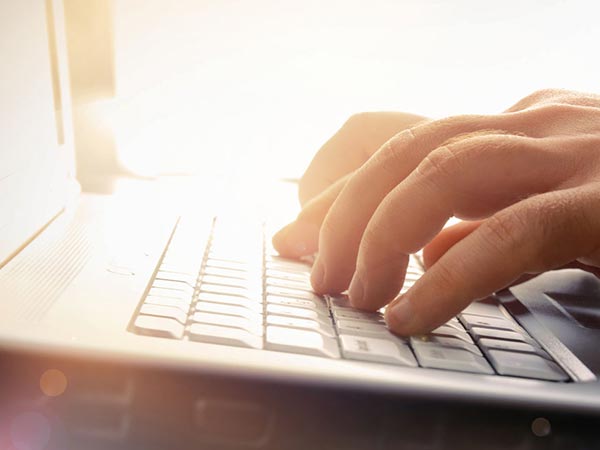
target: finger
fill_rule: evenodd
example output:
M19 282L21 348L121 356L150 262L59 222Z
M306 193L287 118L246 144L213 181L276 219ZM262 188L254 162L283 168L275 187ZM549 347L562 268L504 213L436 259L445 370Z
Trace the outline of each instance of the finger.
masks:
M452 247L407 293L392 304L386 311L386 320L393 331L403 335L423 333L435 328L455 315L474 300L483 298L503 288L524 273L537 273L563 266L581 256L595 253L600 245L600 187L598 183L539 195L522 201L500 212L484 222L478 229Z
M463 239L477 228L483 222L479 221L463 221L444 229L430 242L423 248L423 262L426 269L428 269L455 244L459 241Z
M342 127L318 152L308 167L299 184L299 195L302 206L341 177L352 172L362 165L384 142L399 132L424 120L423 116L397 112L375 112L373 113L363 113L352 116Z
M275 234L272 241L274 247L282 257L297 258L304 256L311 255L317 252L318 248L319 231L324 218L333 203L350 177L350 175L346 175L338 180L328 187L322 192L305 204L295 221L289 224Z
M436 236L451 216L472 219L485 218L525 197L550 190L563 183L571 175L564 162L565 152L553 152L544 140L504 135L488 135L459 141L440 148L428 155L413 173L387 196L375 212L366 229L360 245L356 268L349 292L351 301L355 306L366 309L376 309L387 303L397 295L397 281L390 278L393 273L402 271L406 255L418 251Z
M487 129L502 129L511 124L513 119L507 116L464 116L426 123L400 133L383 145L352 177L332 206L323 223L320 236L319 255L314 267L312 280L314 289L321 293L343 292L347 287L354 272L359 243L368 222L377 207L388 193L417 167L424 157L447 140L459 134Z

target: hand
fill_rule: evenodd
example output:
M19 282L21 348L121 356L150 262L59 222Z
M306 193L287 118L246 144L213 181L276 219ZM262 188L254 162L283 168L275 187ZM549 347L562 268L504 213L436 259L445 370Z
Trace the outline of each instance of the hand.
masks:
M405 335L427 332L445 322L474 300L483 298L501 289L525 274L535 274L574 262L584 266L600 267L600 96L564 91L547 90L533 93L502 114L486 116L460 116L421 123L394 136L330 194L323 193L305 205L298 221L290 224L274 243L284 255L290 249L319 252L312 274L313 287L319 293L337 293L348 289L352 305L367 310L375 310L391 302L386 311L386 320L393 331ZM409 254L424 249L428 271L405 295L395 298L402 284ZM322 217L319 237L304 236L304 244L296 247L300 220ZM442 226L453 216L470 221L442 231Z
M375 113L363 113L352 116L334 136L319 150L299 183L299 197L303 209L296 221L275 236L274 245L282 255L294 258L316 253L320 226L329 208L356 169L360 167L389 139L399 132L428 119L418 115L395 112L377 112Z

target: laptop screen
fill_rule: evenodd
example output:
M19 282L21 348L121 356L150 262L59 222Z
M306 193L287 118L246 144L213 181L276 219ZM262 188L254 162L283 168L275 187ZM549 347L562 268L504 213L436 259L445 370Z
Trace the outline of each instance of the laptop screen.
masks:
M20 0L0 3L0 28L2 32L0 40L0 105L0 265L4 263L22 247L64 208L69 189L72 185L74 161L68 91L68 77L60 75L66 74L66 52L62 14L62 4L56 0Z

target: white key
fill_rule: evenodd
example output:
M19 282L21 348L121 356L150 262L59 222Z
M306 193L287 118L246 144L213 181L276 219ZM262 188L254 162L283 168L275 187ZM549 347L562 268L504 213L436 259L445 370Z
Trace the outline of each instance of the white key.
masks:
M305 291L296 289L283 288L274 286L267 286L266 289L267 294L279 296L291 297L310 300L315 301L319 301L320 297L313 293L309 291Z
M569 378L558 365L553 362L533 354L509 352L498 350L489 350L487 354L498 372L503 375L531 378L553 381L567 381Z
M134 325L134 329L136 333L149 336L179 339L183 338L184 326L180 323L173 319L161 317L140 315L137 318Z
M237 261L226 259L208 258L206 265L208 267L220 268L224 269L235 270L242 272L244 272L252 269L250 264L246 262Z
M190 287L194 288L196 284L197 276L192 275L184 273L172 272L159 270L156 276L156 279L171 281L176 281L183 282L190 286Z
M183 282L166 280L155 279L152 285L153 288L157 288L178 291L185 292L186 294L193 295L194 291L194 288Z
M217 267L206 266L204 270L204 275L212 275L225 277L230 278L234 278L244 280L249 278L249 272L233 269L229 269Z
M200 301L196 303L196 311L201 312L205 312L226 315L244 317L256 323L262 323L263 319L261 314L246 307L226 304L220 304Z
M205 312L197 312L192 316L191 321L195 323L201 323L242 329L254 335L259 336L263 336L263 324L252 321L245 317L238 316L224 315Z
M524 334L513 331L494 329L490 328L472 327L471 331L476 339L478 340L482 338L500 339L516 341L528 343L531 345L537 345L532 338Z
M412 345L420 365L427 368L431 368L470 372L488 374L493 374L494 372L484 357L459 348L443 347L427 344L421 345Z
M271 314L287 316L292 317L310 319L315 320L329 325L331 321L329 317L322 314L313 309L300 308L296 307L273 304L267 304L266 310L267 314Z
M417 363L409 347L405 344L382 339L373 338L358 336L342 335L340 338L344 358L366 361L397 364L416 367Z
M176 307L160 305L150 304L144 303L140 310L140 314L152 316L164 317L169 318L176 320L182 324L185 324L187 320L187 313Z
M216 284L208 283L202 283L200 287L200 292L209 292L218 294L238 296L256 300L262 298L262 294L257 290L253 290L245 288L234 286L228 286Z
M267 269L265 274L269 277L286 280L310 283L310 274L306 273L289 272L273 269Z
M286 288L307 291L312 293L312 286L310 281L303 281L289 280L270 277L267 277L266 282L268 286L275 286L281 288Z
M392 333L382 324L362 321L348 320L338 320L336 324L340 334L346 334L367 337L382 338L393 337Z
M459 339L453 337L441 336L428 335L426 336L415 336L410 338L410 341L414 347L414 345L418 345L427 344L440 346L445 347L461 348L477 355L482 355L481 351L475 344L471 344Z
M467 306L463 311L463 313L479 316L489 317L493 317L501 319L506 319L507 317L500 308L499 306L491 304L478 302L474 302Z
M252 280L248 279L244 280L237 278L232 278L215 275L210 275L204 274L201 279L202 284L207 283L215 285L232 287L236 287L248 290L259 290L262 286L262 282L260 278L255 278Z
M333 315L335 319L340 320L348 320L363 321L373 323L377 323L384 324L385 322L382 314L378 313L370 313L362 311L342 308L338 308L333 311Z
M189 304L193 301L193 295L185 292L171 289L151 288L147 296L166 298L176 299Z
M185 312L189 310L191 302L191 298L187 299L183 299L168 297L152 296L150 295L145 298L144 303L149 304L165 306L169 306L178 308Z
M267 257L266 266L267 268L271 269L284 271L296 273L302 273L310 275L311 270L311 266L307 264L299 262L282 259L277 259L277 257Z
M329 302L332 309L343 308L351 310L355 310L351 305L349 301L348 296L344 294L333 297L329 297Z
M195 323L191 325L189 332L189 340L224 345L246 347L250 348L261 349L263 345L263 338L252 334L238 328L233 328L199 323Z
M335 337L336 335L332 327L313 320L286 316L272 315L268 315L266 319L267 325L272 325L290 328L296 328L317 331L329 337Z
M487 317L475 315L467 314L461 314L461 319L467 328L478 327L490 328L506 330L519 332L521 329L516 323L506 318Z
M473 340L471 337L466 331L457 329L454 327L447 325L443 325L434 330L429 334L437 336L447 336L452 337L463 340L465 342L473 344Z
M309 355L330 357L331 358L340 358L339 348L336 340L325 336L318 332L273 326L267 326L266 333L266 348L272 350L304 354Z
M268 295L266 298L267 303L278 304L278 305L298 307L315 310L320 313L324 315L328 315L329 314L328 310L323 301L316 302L311 300L299 299L287 297L276 296Z
M255 301L245 298L237 296L232 296L217 294L206 292L200 292L198 296L198 302L207 302L216 303L239 306L247 308L258 313L263 313L263 306L262 302Z

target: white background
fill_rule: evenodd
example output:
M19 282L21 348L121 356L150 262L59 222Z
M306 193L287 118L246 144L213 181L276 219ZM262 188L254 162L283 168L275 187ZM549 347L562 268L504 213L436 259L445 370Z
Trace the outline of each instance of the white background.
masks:
M115 0L117 97L106 113L114 128L122 160L134 170L150 173L195 172L230 177L299 176L321 143L353 112L375 110L402 110L437 117L460 113L491 113L501 111L534 90L548 86L600 92L600 29L597 2L553 0L535 1L406 0L336 1L234 0Z

